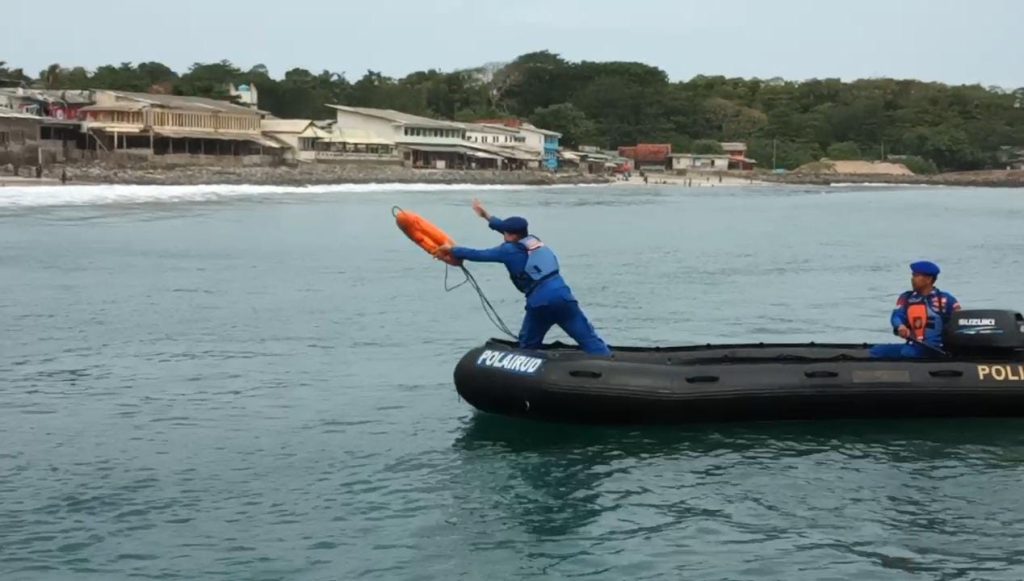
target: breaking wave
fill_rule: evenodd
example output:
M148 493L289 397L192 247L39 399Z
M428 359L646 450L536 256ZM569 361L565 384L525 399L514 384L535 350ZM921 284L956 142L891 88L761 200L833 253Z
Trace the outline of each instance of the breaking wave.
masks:
M0 208L59 206L82 206L114 204L170 203L215 201L236 198L270 196L307 195L323 195L353 193L394 192L427 192L471 190L500 190L531 189L539 186L501 185L373 183L375 184L347 184L296 186L232 185L191 185L177 186L155 185L95 185L0 187Z

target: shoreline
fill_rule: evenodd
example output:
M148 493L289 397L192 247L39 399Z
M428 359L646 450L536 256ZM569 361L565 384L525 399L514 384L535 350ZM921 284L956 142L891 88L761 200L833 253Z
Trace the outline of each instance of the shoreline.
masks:
M0 186L121 185L234 185L299 186L392 183L399 184L492 185L528 186L591 185L616 183L614 179L606 176L567 172L556 173L538 170L511 171L414 169L395 165L345 164L326 164L291 166L192 165L164 166L141 164L127 166L101 163L81 163L47 168L41 178L18 176L0 176ZM65 168L69 180L63 185L59 179Z
M842 174L767 174L759 177L763 181L775 184L804 185L832 185L837 184L852 185L900 185L945 186L999 188L1024 188L1024 170L984 170L967 172L952 172L929 175Z
M353 164L349 165L247 166L188 165L170 166L139 164L126 166L100 163L81 163L47 168L41 178L0 175L0 187L128 185L200 186L241 185L296 187L334 185L400 184L404 185L529 186L612 185L635 187L670 185L684 187L737 187L773 185L760 179L757 175L647 173L648 184L635 172L628 180L618 176L586 174L575 171L554 172L537 170L510 171L413 169L394 165ZM63 168L67 170L68 180L64 185L59 179Z
M738 187L791 185L808 186L858 185L945 186L999 188L1024 188L1024 170L994 170L923 175L772 173L761 171L746 173L733 172L676 174L672 173L647 173L648 184L635 171L628 180L618 176L585 174L575 171L554 172L538 170L504 171L491 170L415 169L397 165L359 164L316 164L292 166L192 165L111 164L99 162L88 162L46 168L41 178L0 174L0 187L19 187L75 185L165 185L169 186L208 185L249 185L294 187L309 186L387 184L546 186L591 185L616 185L634 187L668 185L682 187ZM66 169L69 180L66 185L60 182L61 171Z

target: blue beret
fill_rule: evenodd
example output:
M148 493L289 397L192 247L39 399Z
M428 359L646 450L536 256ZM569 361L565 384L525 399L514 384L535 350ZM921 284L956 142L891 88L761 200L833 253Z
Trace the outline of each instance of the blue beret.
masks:
M524 234L528 231L528 223L526 219L518 216L513 216L495 223L490 224L490 228L499 232L505 233Z
M911 264L910 265L911 272L930 276L937 277L940 272L939 266L932 262L928 261L919 261Z

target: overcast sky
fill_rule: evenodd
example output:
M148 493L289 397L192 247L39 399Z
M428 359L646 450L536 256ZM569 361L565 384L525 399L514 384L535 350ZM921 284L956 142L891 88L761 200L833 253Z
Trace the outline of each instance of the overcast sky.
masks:
M0 58L32 75L54 62L91 68L108 63L160 61L183 73L192 63L227 59L244 69L262 62L276 78L292 67L341 72L354 81L369 68L393 77L428 68L449 70L508 60L526 52L548 49L570 60L631 60L655 65L666 71L672 80L685 80L699 74L788 79L890 77L1024 87L1024 0L863 0L841 2L829 0L629 0L370 0L245 0L176 0L168 3L139 0L49 0L45 3L12 1L0 11Z

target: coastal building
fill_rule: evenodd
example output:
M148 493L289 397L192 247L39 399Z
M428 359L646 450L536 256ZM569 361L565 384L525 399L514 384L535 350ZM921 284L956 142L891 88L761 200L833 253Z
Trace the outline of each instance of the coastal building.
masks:
M561 150L558 155L559 157L559 167L560 167L572 170L579 170L585 166L581 166L581 157L579 152L568 150Z
M481 169L518 169L531 161L533 157L522 152L515 147L524 139L515 130L500 126L496 126L473 123L460 123L466 131L466 140L475 149L489 154L492 158L475 159L475 167Z
M559 159L558 153L560 149L559 142L561 134L556 132L539 128L529 123L515 119L491 119L478 121L477 124L492 127L499 127L514 130L519 138L514 141L516 148L535 155L539 166L552 171L558 169Z
M41 117L40 135L41 163L48 165L55 163L61 163L84 158L87 149L86 136L82 131L82 122L75 119L62 119L50 117Z
M95 92L95 104L81 108L83 119L82 128L87 137L87 145L104 153L120 153L151 156L176 155L192 155L228 157L245 156L278 156L283 148L281 144L262 135L261 124L264 112L224 101L205 98L104 90Z
M397 144L392 140L377 136L371 131L356 128L340 129L333 125L334 131L329 132L329 136L323 142L328 146L326 150L317 152L317 160L331 162L349 161L356 162L401 163L401 157Z
M603 153L609 157L615 164L614 172L619 173L629 173L635 171L634 160L620 156L616 150L603 150Z
M719 144L723 151L730 159L729 169L749 171L754 169L756 161L747 157L747 147L746 143L740 142L721 142Z
M500 125L476 123L459 123L466 131L466 140L473 143L478 143L495 147L504 146L511 146L525 143L526 138L520 135L516 129Z
M255 84L242 84L236 87L232 84L228 84L228 93L233 101L241 105L254 109L258 109L259 96Z
M558 153L560 150L559 140L562 134L547 130L539 130L545 132L544 143L544 164L547 169L554 171L558 169Z
M719 172L729 170L733 158L725 154L703 154L679 153L670 155L673 171L693 171L697 172L706 171L712 171Z
M433 119L392 110L334 105L327 105L336 111L337 118L334 127L334 134L331 139L349 139L374 140L379 146L393 147L404 165L417 168L448 169L454 168L467 169L487 165L501 157L466 140L467 131L464 124Z
M649 144L641 143L634 146L623 146L618 148L619 155L631 159L638 170L647 171L659 171L667 169L678 170L711 171L744 170L752 170L757 161L746 157L747 145L741 142L720 142L719 144L723 151L719 154L699 154L687 153L673 154L671 144Z
M742 142L719 142L719 146L722 148L723 153L731 157L745 157L747 149L746 144Z
M672 148L671 144L654 144L640 143L634 146L622 146L618 148L618 154L623 157L633 160L635 168L640 171L664 171L671 168L672 164L671 156L672 154Z
M47 90L19 87L15 88L0 88L0 107L40 117L59 120L75 120L79 118L79 111L84 107L93 103L93 96L92 91L80 90Z
M579 171L584 173L595 174L627 173L632 170L632 160L622 157L615 151L607 151L595 146L581 145L578 151L561 150L558 154L561 167Z
M516 170L537 168L541 165L542 155L534 149L530 149L526 144L527 138L519 129L499 124L461 123L466 129L466 139L475 147L496 156L493 168L498 169ZM485 162L481 162L481 167L487 168L492 167Z
M0 108L0 165L12 164L16 168L29 165L37 165L39 160L40 129L43 121L39 117L5 108Z
M319 162L371 162L379 164L402 164L396 143L390 139L377 136L371 131L354 128L342 129L337 126L337 118L313 120L313 126L325 136L319 140L314 159Z
M86 147L85 140L80 121L81 109L93 103L93 92L82 90L47 90L20 87L16 88L0 88L0 107L37 117L41 120L39 148L42 152L37 161L45 165L78 158Z
M263 135L277 141L285 147L284 158L291 161L308 162L316 162L318 153L329 149L329 144L326 140L330 138L331 134L317 127L311 119L264 119L261 123L261 128Z

